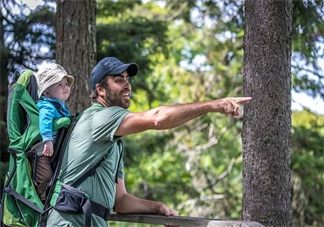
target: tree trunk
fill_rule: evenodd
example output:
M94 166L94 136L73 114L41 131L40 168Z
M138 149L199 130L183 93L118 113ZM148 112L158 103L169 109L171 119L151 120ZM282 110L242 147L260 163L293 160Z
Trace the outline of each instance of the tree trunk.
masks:
M89 106L91 102L90 97L90 77L91 71L96 62L95 16L96 8L96 0L67 0L63 1L57 0L56 37L56 61L64 67L68 73L74 76L75 81L71 91L71 95L68 101L68 107L72 114L82 111Z
M3 22L4 18L0 9L0 70L0 105L0 140L1 138L0 147L0 161L8 161L9 157L9 153L7 152L8 144L9 144L6 123L7 106L8 84L8 77L7 70L8 60L7 62L9 50L5 48L4 43L4 29ZM2 0L0 3L1 9L3 8L2 3L3 5Z
M290 203L291 198L290 187L290 151L291 129L291 40L292 18L292 0L245 0L245 14L244 57L244 96L252 96L254 100L246 105L244 118L242 139L243 143L243 219L247 221L256 221L267 226L291 226Z

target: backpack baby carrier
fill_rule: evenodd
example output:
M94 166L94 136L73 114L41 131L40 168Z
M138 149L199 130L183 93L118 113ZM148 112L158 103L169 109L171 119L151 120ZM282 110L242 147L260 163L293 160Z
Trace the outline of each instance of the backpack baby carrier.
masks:
M54 146L54 154L51 158L51 162L54 174L48 186L46 202L41 201L36 190L35 181L38 154L36 152L36 148L41 141L39 126L39 111L36 105L38 100L37 89L37 81L32 71L26 71L21 74L9 90L7 114L7 129L9 136L9 146L8 150L10 154L9 170L7 172L1 200L0 219L0 226L16 226L39 227L46 226L47 215L49 210L53 208L60 211L74 213L83 213L85 216L85 222L84 226L91 226L91 214L94 214L108 221L110 210L98 203L91 200L87 194L76 188L88 177L94 174L96 170L100 165L102 160L85 173L75 182L71 185L67 185L61 182L58 177L61 166L61 162L68 139L75 125L81 114L76 116L59 118L54 120L53 125L53 131L59 130ZM59 112L60 106L56 106ZM33 162L33 169L31 163Z
M41 141L39 126L38 108L35 103L38 101L36 77L32 71L25 71L21 74L17 73L13 84L9 89L7 115L7 129L9 137L9 144L8 151L10 154L9 169L6 175L1 201L0 218L1 226L38 226L39 222L44 215L45 217L49 207L50 196L54 186L54 179L57 175L60 164L60 158L65 142L64 138L68 137L67 135L75 122L74 117L67 117L56 119L53 125L53 130L59 130L58 136L54 145L55 150L54 154L51 158L54 170L54 176L48 188L48 197L44 203L40 199L35 188L34 179L37 166L37 156L32 148L36 143ZM35 159L35 167L33 170L30 163Z

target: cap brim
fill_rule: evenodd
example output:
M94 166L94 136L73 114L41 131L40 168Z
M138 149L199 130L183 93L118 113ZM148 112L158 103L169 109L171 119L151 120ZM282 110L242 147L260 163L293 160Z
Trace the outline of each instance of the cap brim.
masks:
M118 75L126 71L127 71L128 75L131 76L131 77L136 75L138 71L138 67L135 63L131 63L129 64L125 64L121 65L118 67L117 67L110 72L109 71L109 75Z

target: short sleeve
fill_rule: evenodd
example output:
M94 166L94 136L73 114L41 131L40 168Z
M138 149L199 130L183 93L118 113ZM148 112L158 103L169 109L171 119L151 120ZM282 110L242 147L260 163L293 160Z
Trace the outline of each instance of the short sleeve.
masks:
M104 140L108 140L113 141L115 133L122 122L123 120L130 111L127 110L121 107L113 106L114 107L105 108L101 109L94 114L92 124L92 134L94 141Z

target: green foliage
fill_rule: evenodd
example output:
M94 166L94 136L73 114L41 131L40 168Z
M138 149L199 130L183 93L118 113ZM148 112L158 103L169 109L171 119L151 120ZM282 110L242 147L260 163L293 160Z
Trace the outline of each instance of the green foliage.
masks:
M319 43L323 43L324 33L324 2L320 0L311 1L309 0L304 0L300 1L293 1L293 28L292 32L293 46L293 60L292 64L293 80L293 87L296 92L305 92L314 97L318 96L324 98L324 78L323 69L320 65L319 59L323 59L324 55L324 50L323 45L319 45Z
M99 60L109 55L112 56L116 56L123 61L128 62L136 62L140 69L140 74L133 82L133 87L136 89L140 89L146 92L147 100L150 104L155 100L157 96L163 99L164 94L158 89L156 89L157 84L160 82L159 79L152 81L145 75L149 75L154 69L154 59L150 59L150 54L155 56L159 55L168 56L167 45L169 41L166 35L167 26L165 21L161 20L152 20L149 11L146 17L143 16L141 6L137 1L131 3L127 1L120 1L115 4L111 2L103 1L102 5L99 1L98 9L97 24L97 40L98 52L97 56ZM108 4L112 11L108 10L105 10ZM140 82L136 79L141 76ZM117 13L106 14L113 11ZM132 7L128 7L130 3Z
M124 13L125 9L132 10L136 5L141 4L142 1L141 0L123 1L113 1L101 0L97 0L98 6L98 12L100 12L100 16L105 17L115 17Z
M293 113L292 123L293 127L292 152L291 156L292 162L292 180L293 194L292 207L294 226L300 226L308 225L311 226L324 226L324 220L323 212L324 208L324 150L324 116L318 116L308 112L304 111Z
M311 63L315 61L318 53L318 49L316 47L316 42L323 38L324 32L324 26L323 22L324 16L324 5L323 1L318 0L316 1L307 1L304 0L300 1L293 1L293 37L295 42L293 43L294 51L302 53L304 59Z

